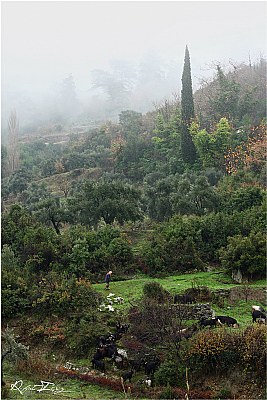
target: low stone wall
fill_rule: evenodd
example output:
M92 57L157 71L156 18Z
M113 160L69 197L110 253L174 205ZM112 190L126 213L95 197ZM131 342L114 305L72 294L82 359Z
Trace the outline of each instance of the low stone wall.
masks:
M174 311L178 317L178 318L186 320L193 319L197 320L206 319L210 319L215 316L215 312L214 311L211 307L209 303L199 303L195 304L174 304L173 307Z

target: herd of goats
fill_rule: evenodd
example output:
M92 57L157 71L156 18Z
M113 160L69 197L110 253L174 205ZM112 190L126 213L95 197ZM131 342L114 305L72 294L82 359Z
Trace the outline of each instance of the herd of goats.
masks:
M129 325L127 324L116 323L116 333L110 333L105 336L100 336L98 339L97 348L92 359L92 367L106 374L106 367L104 359L108 358L115 362L116 367L122 370L121 379L124 383L127 381L131 383L132 378L134 373L143 370L146 377L139 382L144 384L149 388L151 385L154 373L160 364L160 359L154 354L136 354L135 358L129 360L127 353L124 349L117 348L116 341L121 339L122 335L128 332ZM239 324L236 319L228 316L216 316L209 319L200 319L197 324L187 328L181 329L178 333L180 340L183 338L188 338L192 336L196 330L205 328L206 327L212 328L225 325L229 327L238 328ZM260 306L252 306L252 322L262 323L266 323L266 311ZM181 295L177 295L174 299L175 303L186 303L188 299L177 297Z

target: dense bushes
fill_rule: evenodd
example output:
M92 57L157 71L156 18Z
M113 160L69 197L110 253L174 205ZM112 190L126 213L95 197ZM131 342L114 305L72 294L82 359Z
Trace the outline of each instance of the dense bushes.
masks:
M239 355L236 349L240 339L238 334L233 334L227 330L222 328L214 330L204 330L195 335L191 342L188 352L188 359L191 369L197 372L198 369L205 373L220 372L228 369L239 361Z
M265 205L261 205L240 212L236 211L232 214L222 213L212 213L206 216L176 216L170 219L169 221L157 226L150 238L143 242L141 252L147 270L149 274L153 275L161 273L173 273L205 268L206 263L219 263L220 259L225 267L235 270L237 266L245 257L247 260L244 265L244 270L250 274L250 277L259 276L264 276L264 257ZM239 251L240 256L235 259L235 255L230 253L232 249L239 246L241 250L244 242L243 251ZM226 250L219 250L226 246ZM233 258L236 263L232 264Z
M267 353L266 348L266 327L264 324L262 325L249 326L245 331L243 335L242 340L239 344L239 351L240 357L242 364L246 371L253 373L257 371L256 376L254 373L256 379L265 381L264 380L266 377L266 357Z
M197 334L191 339L187 355L187 359L190 369L193 374L209 374L220 373L230 371L234 368L240 369L244 372L252 372L255 379L260 379L264 378L266 369L266 325L257 325L248 327L244 331L240 330L230 331L224 328L219 328L212 330L203 330Z
M82 315L90 310L95 310L100 303L101 297L92 287L89 280L82 278L78 279L74 276L62 275L56 276L58 275L52 272L41 280L36 287L36 297L33 302L32 305L39 313L44 314L50 311L51 312L63 316L67 314L75 313L77 316Z
M185 366L181 363L180 359L179 362L172 360L168 360L163 363L162 363L158 369L155 373L154 377L155 381L155 384L159 386L165 386L169 385L173 387L177 387L177 386L181 388L186 387L186 372Z
M144 284L143 293L144 300L150 300L160 303L164 303L169 297L170 299L170 294L157 282L154 281L152 282Z
M243 276L250 277L256 276L261 277L266 276L266 235L261 232L252 232L247 236L238 235L228 238L228 243L226 247L220 249L220 259L223 267L230 272L234 271L240 271Z

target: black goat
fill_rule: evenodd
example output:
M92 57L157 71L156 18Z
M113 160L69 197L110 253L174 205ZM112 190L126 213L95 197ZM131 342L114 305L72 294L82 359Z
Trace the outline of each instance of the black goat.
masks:
M157 359L156 361L149 361L145 363L145 374L149 376L155 372L158 367L160 363Z
M127 324L123 324L117 323L116 325L117 333L120 334L127 333L128 329L129 329L129 325Z
M126 382L128 380L131 384L131 381L134 371L132 370L128 371L127 371L123 373L122 373L121 377L123 380L123 382Z
M136 371L140 371L141 367L144 363L144 360L142 359L134 359L129 361L131 366L132 370Z
M93 358L92 361L92 367L95 369L97 369L104 373L106 372L105 364L103 360L101 360Z

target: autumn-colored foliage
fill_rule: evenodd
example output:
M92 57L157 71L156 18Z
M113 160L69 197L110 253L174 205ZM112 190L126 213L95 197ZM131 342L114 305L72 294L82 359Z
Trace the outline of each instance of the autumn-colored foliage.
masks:
M247 141L240 144L234 148L228 148L228 149L224 156L226 172L229 174L235 174L239 169L243 168L248 171L260 172L264 166L266 162L266 126L267 125L263 124L252 128Z

